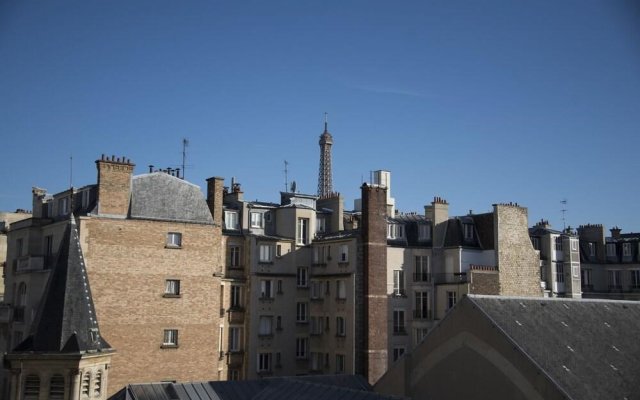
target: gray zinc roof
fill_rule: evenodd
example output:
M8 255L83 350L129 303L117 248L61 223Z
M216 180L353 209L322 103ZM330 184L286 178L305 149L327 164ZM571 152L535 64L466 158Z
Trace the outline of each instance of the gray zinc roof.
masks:
M163 172L156 172L132 177L132 189L130 214L131 218L210 224L214 223L209 209L202 193L198 186Z
M640 302L624 301L516 298L471 295L467 297L522 351L540 367L570 399L637 399L640 392L640 342L637 338L640 327Z

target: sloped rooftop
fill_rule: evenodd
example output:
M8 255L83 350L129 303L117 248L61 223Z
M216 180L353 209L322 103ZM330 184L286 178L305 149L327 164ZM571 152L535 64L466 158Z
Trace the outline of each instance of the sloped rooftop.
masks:
M394 397L386 396L372 392L370 386L363 377L355 375L322 375L318 376L292 377L283 377L244 381L231 381L187 383L156 383L129 385L111 397L110 400L252 400L279 400L283 399L292 400L340 400L344 399L373 400L398 399Z
M521 350L572 399L636 399L640 391L640 342L637 337L640 330L640 302L599 300L543 299L469 295L468 299L472 302Z
M182 179L163 172L156 172L132 177L132 188L130 214L131 218L210 224L214 223L205 199L199 187Z

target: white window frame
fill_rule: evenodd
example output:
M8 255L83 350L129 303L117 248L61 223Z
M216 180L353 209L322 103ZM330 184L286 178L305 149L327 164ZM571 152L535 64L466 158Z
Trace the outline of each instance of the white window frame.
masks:
M393 309L393 334L402 334L406 333L406 317L404 309Z
M345 318L341 316L337 316L336 319L336 336L338 336L342 337L346 336L346 322Z
M402 270L393 270L393 294L396 296L404 296L406 288L404 276L404 271Z
M232 267L239 267L241 264L241 246L237 245L230 245L229 248L229 253L230 257L229 262L230 262L229 266Z
M621 270L607 270L607 273L609 288L621 288L622 286L622 277Z
M178 347L178 329L164 329L163 334L163 346L166 347Z
M166 295L173 296L178 296L181 294L180 289L180 280L176 279L166 279L165 282L165 290L164 294Z
M430 265L430 259L428 255L415 255L415 263L414 282L431 282Z
M297 270L297 287L308 287L308 268L306 267L298 267Z
M335 371L337 374L344 373L345 371L345 364L346 364L345 360L346 356L343 354L336 354L336 360Z
M228 350L231 352L238 352L242 350L242 327L229 327L229 337Z
M259 212L250 212L250 226L253 228L263 228L264 225L263 220L263 213Z
M298 218L297 224L296 237L296 243L299 245L305 245L309 244L309 218Z
M268 336L273 335L273 316L272 316L263 315L259 316L259 326L258 335L261 336Z
M418 240L425 241L427 241L431 239L431 233L430 224L421 223L419 224L418 225Z
M637 289L640 288L640 270L638 269L634 269L630 270L630 280L631 288Z
M308 338L306 337L297 337L296 340L296 359L307 359L308 353Z
M239 217L238 219L239 213L236 211L226 210L224 211L225 223L225 229L230 230L238 230L239 228Z
M273 281L272 280L264 279L266 280L261 280L261 284L260 288L261 290L260 294L260 298L265 299L273 298L274 296L273 285Z
M308 322L308 303L304 302L297 302L296 305L296 322L299 323L303 323Z
M169 232L167 233L166 242L166 247L171 248L181 248L182 246L182 233L178 232Z
M231 308L241 308L243 303L242 302L242 287L238 285L231 285L231 299L230 304Z
M470 223L463 223L464 239L465 240L469 241L474 239L474 225Z
M275 247L271 244L260 244L259 247L259 262L266 263L273 262L273 247Z
M270 372L271 370L271 361L272 353L266 352L262 352L257 354L257 372Z
M339 262L348 262L349 260L349 247L347 244L344 244L340 245L340 258Z
M589 255L591 257L595 257L596 255L596 243L594 242L590 242L588 243Z
M457 301L457 292L455 291L448 291L446 292L447 300L447 311L451 309L456 305Z
M606 246L606 256L609 257L615 257L616 255L616 244L614 243L607 243Z
M623 243L622 248L624 257L628 257L632 256L632 248L631 243Z

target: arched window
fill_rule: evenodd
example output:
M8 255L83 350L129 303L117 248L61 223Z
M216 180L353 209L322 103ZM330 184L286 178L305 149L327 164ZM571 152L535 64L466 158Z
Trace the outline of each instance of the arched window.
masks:
M86 372L83 376L81 384L81 395L84 397L88 397L90 388L91 376L89 372Z
M63 400L65 392L65 381L63 375L53 375L50 380L49 395L49 400Z
M94 393L94 396L97 397L101 395L102 379L102 371L98 371L95 376L94 379L94 385L93 389Z
M40 388L40 378L36 375L29 375L25 378L24 387L24 400L38 400L39 396Z

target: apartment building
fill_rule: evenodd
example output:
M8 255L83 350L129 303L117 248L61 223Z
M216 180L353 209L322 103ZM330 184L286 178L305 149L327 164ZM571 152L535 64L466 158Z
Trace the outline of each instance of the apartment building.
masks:
M580 241L581 276L582 294L584 298L594 298L640 300L640 233L622 233L621 229L617 227L610 229L611 236L605 236L605 227L600 224L580 225L577 231Z
M75 217L87 278L91 285L95 316L100 323L101 333L117 351L110 368L108 394L114 393L129 382L189 380L209 380L217 378L218 358L219 293L222 264L221 237L222 227L216 224L199 187L183 180L173 171L155 171L133 176L134 165L128 159L102 156L96 163L98 175L97 183L48 195L44 189L33 188L33 217L14 223L8 233L8 244L4 308L9 310L8 316L0 322L9 335L3 353L16 348L30 335L46 287L58 258L69 219ZM9 371L4 370L2 382L5 398L9 388ZM75 378L65 375L65 385Z
M581 267L578 235L570 228L560 231L552 229L547 220L542 220L529 229L532 245L539 253L541 282L545 297L560 297L581 298L582 294L581 280Z

